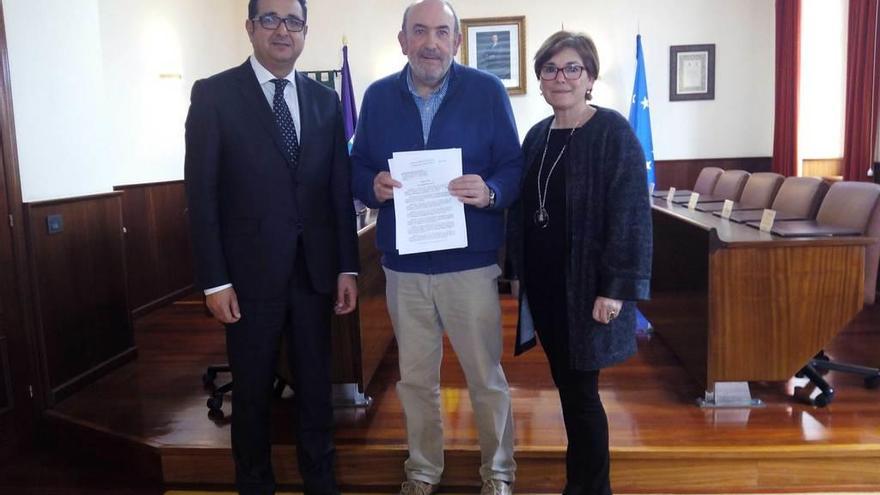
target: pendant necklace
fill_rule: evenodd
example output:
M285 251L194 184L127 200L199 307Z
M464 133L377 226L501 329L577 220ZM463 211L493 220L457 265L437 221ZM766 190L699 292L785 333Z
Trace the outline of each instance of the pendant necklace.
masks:
M564 144L561 150L554 161L547 175L545 184L542 192L541 181L541 177L549 144L550 135L551 134L553 121L549 127L540 165L537 178L538 207L533 216L533 220L536 226L543 229L549 225L549 214L545 207L550 179L554 171L565 151L573 134L578 129L577 124L573 127Z

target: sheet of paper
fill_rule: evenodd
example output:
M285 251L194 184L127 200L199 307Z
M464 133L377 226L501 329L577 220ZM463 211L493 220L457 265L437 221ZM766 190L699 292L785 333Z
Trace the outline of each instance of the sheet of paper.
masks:
M391 176L402 183L402 187L393 189L396 226L396 246L401 255L467 247L467 229L464 212L464 204L448 192L449 181L462 175L461 149L431 150L394 153L389 165Z
M725 200L723 206L721 214L721 218L725 219L729 219L733 210L734 202L730 200Z
M764 209L763 212L761 222L759 226L759 230L763 232L770 232L773 226L776 214L775 210L769 209Z
M667 203L672 203L674 199L676 189L672 186L668 191L666 199Z

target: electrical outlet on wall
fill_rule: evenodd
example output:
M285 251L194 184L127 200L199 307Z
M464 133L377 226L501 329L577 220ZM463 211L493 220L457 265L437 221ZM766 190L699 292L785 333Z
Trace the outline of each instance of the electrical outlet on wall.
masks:
M57 234L63 232L63 218L61 214L53 214L46 217L47 226L47 230L49 234Z

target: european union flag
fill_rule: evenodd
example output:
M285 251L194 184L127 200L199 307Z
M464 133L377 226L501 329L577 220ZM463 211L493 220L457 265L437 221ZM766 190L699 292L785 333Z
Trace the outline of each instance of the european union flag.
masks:
M637 62L636 73L629 117L629 121L634 130L637 137L643 148L646 161L647 177L647 186L648 190L655 181L653 147L650 120L650 108L647 87L645 66L640 33L636 38L637 44L636 56ZM636 324L637 332L644 333L650 332L652 328L651 324L637 308L637 320Z
M650 119L650 109L646 79L646 73L641 40L641 35L637 35L637 45L636 56L637 62L636 73L629 117L629 121L634 131L643 148L646 160L647 177L648 187L655 182L653 146Z

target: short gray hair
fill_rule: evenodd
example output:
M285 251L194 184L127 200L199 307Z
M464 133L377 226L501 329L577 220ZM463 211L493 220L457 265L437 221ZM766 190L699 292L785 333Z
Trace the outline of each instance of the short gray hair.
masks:
M449 8L453 15L454 23L454 33L457 34L461 33L460 26L460 21L458 16L454 8L451 3L447 0L441 0L444 5ZM406 32L406 26L407 18L411 8L418 4L424 0L419 0L410 4L404 11L402 23L401 27L401 31Z

